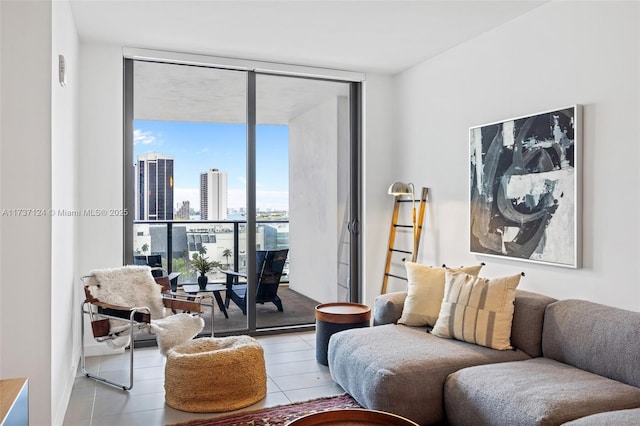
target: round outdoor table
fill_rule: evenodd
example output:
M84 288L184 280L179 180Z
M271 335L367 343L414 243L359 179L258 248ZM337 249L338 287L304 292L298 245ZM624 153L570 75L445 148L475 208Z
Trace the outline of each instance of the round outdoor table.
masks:
M321 304L315 307L316 329L316 360L323 365L328 365L328 360L327 356L329 340L332 334L345 330L356 328L368 327L370 322L371 312L369 307L362 304L342 302Z

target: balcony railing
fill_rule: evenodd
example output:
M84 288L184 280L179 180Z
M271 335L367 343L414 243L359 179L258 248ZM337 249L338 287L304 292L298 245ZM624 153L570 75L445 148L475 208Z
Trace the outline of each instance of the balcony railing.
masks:
M196 273L189 268L190 257L204 248L207 258L221 263L221 268L246 273L247 247L247 223L241 220L211 221L134 221L134 255L160 255L164 268L169 272L180 272L178 284L196 283ZM305 292L304 284L289 282L290 275L288 262L285 269L278 292L284 306L284 312L278 311L275 305L268 303L256 305L255 318L255 326L257 330L266 329L271 333L273 329L311 327L315 322L314 308L319 302ZM204 295L205 299L213 309L203 309L202 316L205 321L204 335L208 335L213 328L216 336L244 333L250 328L249 319L234 302L226 308L227 316L211 295ZM256 220L256 249L261 250L288 248L289 224L288 219ZM208 274L210 281L226 281L226 275L213 271ZM147 339L155 341L152 335L139 337L140 341Z
M222 268L246 273L246 239L247 225L245 221L237 220L211 221L134 221L133 232L133 255L161 255L163 268L170 272L180 272L178 284L196 282L196 273L190 267L190 261L194 253L204 253L210 260L218 262ZM289 221L284 219L256 221L256 250L272 250L289 247ZM215 280L215 271L210 276ZM283 277L283 281L287 280L288 274ZM287 273L288 262L284 269Z

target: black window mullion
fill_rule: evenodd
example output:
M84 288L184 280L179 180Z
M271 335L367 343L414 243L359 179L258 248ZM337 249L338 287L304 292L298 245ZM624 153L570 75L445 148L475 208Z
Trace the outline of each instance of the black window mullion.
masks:
M246 233L247 249L247 277L248 286L246 296L248 323L249 331L256 331L256 309L255 296L257 284L256 273L256 73L250 70L247 74L247 193L247 229Z

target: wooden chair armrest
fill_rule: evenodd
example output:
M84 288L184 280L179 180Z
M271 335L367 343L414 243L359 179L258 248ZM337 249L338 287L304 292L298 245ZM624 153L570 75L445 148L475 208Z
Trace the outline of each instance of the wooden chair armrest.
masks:
M224 274L237 277L241 277L246 278L247 276L247 274L234 271L220 270L220 272L224 273Z
M86 301L91 305L98 307L98 314L104 316L112 317L114 319L130 320L132 312L134 315L134 321L141 323L151 323L151 317L149 309L145 307L127 307L101 302L94 299L94 301Z
M117 310L129 313L133 310L133 308L124 306L117 305L99 301L99 300L95 299L94 300L89 302L92 305L102 308L108 309Z
M226 282L227 290L230 290L233 285L240 284L239 280L237 279L240 277L244 278L246 281L247 275L246 273L241 273L234 271L227 271L221 270L226 276ZM243 285L247 282L242 282Z
M201 313L201 297L199 296L186 295L174 293L162 293L162 300L165 307L170 309L174 311L178 309L184 311L194 312Z

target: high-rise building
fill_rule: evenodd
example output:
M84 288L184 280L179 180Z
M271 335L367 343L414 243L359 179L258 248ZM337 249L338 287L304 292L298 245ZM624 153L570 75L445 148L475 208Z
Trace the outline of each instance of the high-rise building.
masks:
M211 169L206 172L200 174L200 184L201 220L225 220L227 217L227 173L216 169Z
M182 205L178 207L175 216L176 219L185 220L189 220L190 216L190 203L187 199L187 201L182 201Z
M173 220L173 174L174 158L166 156L160 153L150 152L138 157L135 167L135 177L136 181L135 194L135 218L138 220Z

